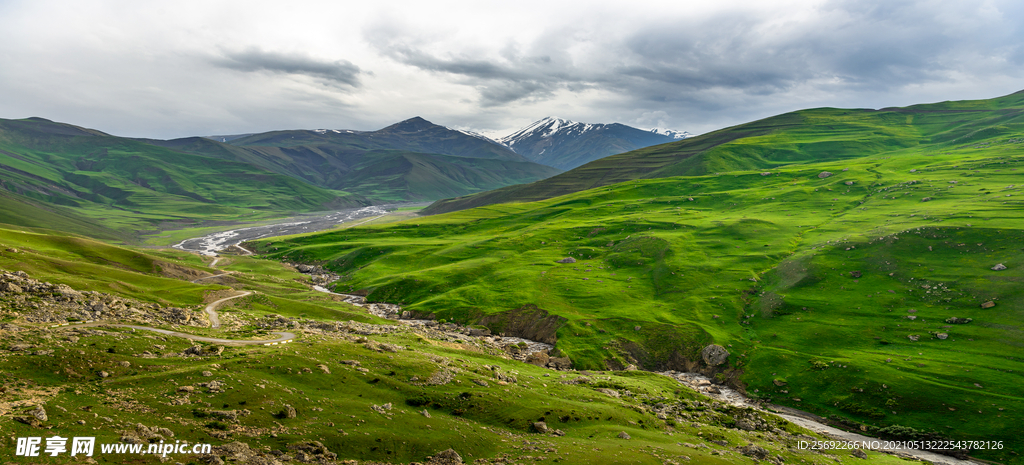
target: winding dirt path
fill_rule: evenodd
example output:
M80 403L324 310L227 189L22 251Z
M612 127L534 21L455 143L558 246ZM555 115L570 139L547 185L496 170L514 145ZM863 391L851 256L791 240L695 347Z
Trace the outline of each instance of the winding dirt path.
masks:
M238 340L209 337L145 326L96 321L79 324L70 324L53 326L52 328L67 329L102 326L121 327L149 331L171 336L183 338L195 341L207 342L232 346L257 345L276 345L290 342L296 338L296 334L291 332L272 332L278 338L269 340ZM217 309L226 301L251 295L254 291L242 291L242 293L217 300L207 305L204 310L209 317L211 329L219 329L221 325ZM199 280L225 275L230 273L224 273L219 275L210 276L192 281L194 283ZM216 258L210 266L215 265L220 258Z

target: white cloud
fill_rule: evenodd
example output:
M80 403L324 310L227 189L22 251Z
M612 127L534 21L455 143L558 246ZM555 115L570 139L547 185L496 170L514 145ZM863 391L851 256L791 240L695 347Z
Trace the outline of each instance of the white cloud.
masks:
M989 98L1019 90L1024 61L1020 6L1007 0L976 3L949 1L893 2L855 0L770 2L374 2L319 2L215 1L163 3L116 1L82 2L37 0L0 2L0 87L0 118L40 116L125 135L168 138L186 135L319 127L373 129L416 115L443 124L499 134L551 114L587 122L617 122L701 132L799 108L819 106L881 107L950 99Z

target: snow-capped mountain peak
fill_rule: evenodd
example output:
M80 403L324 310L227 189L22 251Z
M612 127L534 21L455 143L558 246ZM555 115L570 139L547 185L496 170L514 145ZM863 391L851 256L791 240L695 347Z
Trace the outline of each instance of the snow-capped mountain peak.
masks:
M688 138L694 136L686 131L677 131L669 129L659 128L653 128L649 131L655 134L671 137L678 140Z

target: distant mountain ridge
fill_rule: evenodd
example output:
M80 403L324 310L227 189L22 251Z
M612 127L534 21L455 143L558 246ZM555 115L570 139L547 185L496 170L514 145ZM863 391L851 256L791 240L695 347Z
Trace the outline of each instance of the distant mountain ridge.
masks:
M533 162L492 140L479 134L434 124L420 117L414 117L375 131L364 131L339 129L285 130L239 136L223 136L195 137L163 141L151 140L147 143L211 157L246 162L274 172L297 178L320 187L358 193L371 199L385 201L422 201L469 194L525 182L531 182L558 174L561 170Z
M642 130L618 123L604 124L591 124L577 122L555 117L546 117L531 124L512 134L496 139L498 143L535 162L565 170L571 169L597 159L654 145L672 142L691 136L687 132L662 129Z

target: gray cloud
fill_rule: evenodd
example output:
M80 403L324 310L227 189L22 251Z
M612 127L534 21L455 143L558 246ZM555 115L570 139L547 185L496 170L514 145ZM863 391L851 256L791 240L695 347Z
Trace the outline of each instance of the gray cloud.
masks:
M363 72L359 67L346 60L327 61L300 54L289 54L262 50L258 48L250 48L242 51L227 51L220 57L213 59L213 63L218 66L244 72L266 72L308 76L353 87L360 87L361 83L359 77Z

